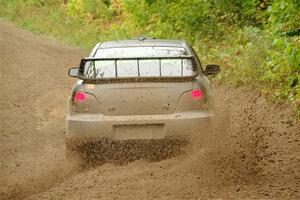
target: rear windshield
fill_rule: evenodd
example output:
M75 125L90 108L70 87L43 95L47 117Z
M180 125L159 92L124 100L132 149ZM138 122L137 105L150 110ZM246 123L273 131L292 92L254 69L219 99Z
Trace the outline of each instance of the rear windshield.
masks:
M125 47L121 48L114 48L98 49L94 57L97 58L113 59L111 60L95 60L86 62L84 71L86 78L97 78L142 77L181 77L192 76L195 71L192 63L190 59L186 58L180 58L180 56L185 56L187 55L186 51L182 48L168 47ZM121 60L115 60L113 58L125 58ZM150 59L142 59L144 58L152 58ZM138 59L131 59L136 58Z

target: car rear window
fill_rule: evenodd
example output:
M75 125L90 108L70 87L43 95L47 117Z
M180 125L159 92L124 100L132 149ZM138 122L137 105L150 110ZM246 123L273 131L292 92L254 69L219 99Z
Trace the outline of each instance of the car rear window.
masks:
M191 60L186 58L179 58L182 56L186 56L187 52L183 48L165 47L125 47L121 48L114 48L98 49L94 57L97 58L103 58L108 59L112 58L112 60L95 60L86 62L84 71L86 78L106 78L149 77L177 77L192 76L195 71ZM114 60L114 58L125 58L121 60ZM136 59L128 59L130 58L138 58ZM150 59L142 59L144 58L152 58Z

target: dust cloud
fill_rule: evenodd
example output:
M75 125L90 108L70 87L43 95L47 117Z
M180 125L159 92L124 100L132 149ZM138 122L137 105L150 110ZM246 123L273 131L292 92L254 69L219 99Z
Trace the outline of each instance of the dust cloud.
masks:
M64 134L65 128L64 119L67 111L66 101L74 80L67 78L66 74L68 67L77 65L78 58L84 57L87 53L79 49L63 45L53 39L45 38L23 31L4 21L0 21L0 34L1 80L2 92L1 97L0 174L0 199L168 199L299 199L300 160L299 125L291 116L292 110L289 106L270 103L264 97L249 89L229 88L217 83L215 87L216 117L212 122L210 130L201 130L198 137L190 138L186 141L167 140L154 143L150 141L143 143L130 142L120 143L109 141L88 144L80 147L84 162L69 162L64 159Z

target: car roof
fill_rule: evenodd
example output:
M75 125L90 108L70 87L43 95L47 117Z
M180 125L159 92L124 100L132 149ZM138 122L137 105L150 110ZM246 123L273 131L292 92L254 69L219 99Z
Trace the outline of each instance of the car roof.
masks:
M145 46L158 47L178 47L185 48L186 46L186 42L182 40L176 40L156 39L143 37L138 38L129 40L123 40L109 41L101 43L99 43L98 49L111 48L130 47L141 47Z

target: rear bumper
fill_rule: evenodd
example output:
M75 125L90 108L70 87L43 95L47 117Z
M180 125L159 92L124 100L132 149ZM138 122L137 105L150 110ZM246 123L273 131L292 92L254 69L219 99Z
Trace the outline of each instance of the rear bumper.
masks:
M138 115L106 116L99 114L68 114L66 121L67 128L66 137L68 139L88 139L95 138L99 139L106 138L114 140L146 139L162 139L166 137L181 136L190 136L200 134L208 129L210 125L210 119L215 115L209 112L190 111L178 113L159 115Z

